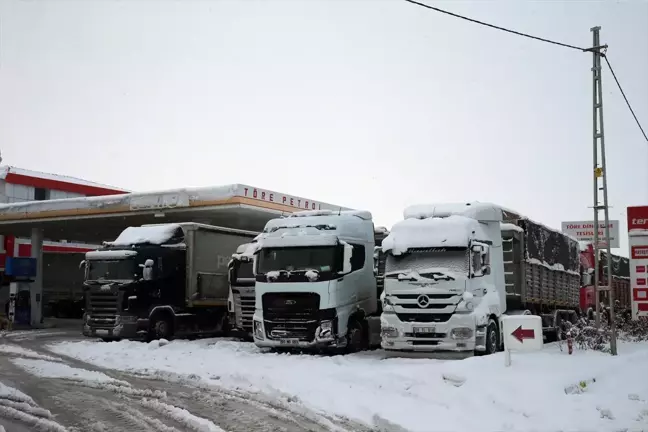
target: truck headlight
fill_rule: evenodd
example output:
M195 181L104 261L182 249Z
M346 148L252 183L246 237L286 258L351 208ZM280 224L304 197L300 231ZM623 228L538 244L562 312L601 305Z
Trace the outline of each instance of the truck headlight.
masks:
M254 336L258 339L264 339L263 326L262 322L260 321L255 320L254 323Z
M330 336L332 332L333 326L333 322L328 320L326 321L322 321L320 322L320 326L319 337L325 338Z
M457 312L472 312L474 309L474 303L471 301L462 300L457 306Z
M383 312L386 313L395 313L394 306L390 299L387 297L385 297L382 302L383 308Z
M452 339L469 339L471 338L473 334L473 330L469 328L465 327L459 327L451 330L450 334Z

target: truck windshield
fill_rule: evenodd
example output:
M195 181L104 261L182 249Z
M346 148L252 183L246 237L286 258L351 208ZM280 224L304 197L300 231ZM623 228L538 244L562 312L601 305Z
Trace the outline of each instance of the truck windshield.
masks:
M338 260L341 261L340 257L339 248L332 246L310 247L269 248L260 250L258 262L258 274L265 274L271 271L285 270L288 271L298 271L315 270L321 272L337 272L339 267Z
M398 277L398 272L408 273L412 271L416 272L421 276L431 278L438 278L454 274L459 275L467 275L469 271L469 256L467 248L437 248L433 249L411 250L408 253L395 256L389 253L386 260L385 277Z
M123 259L121 260L96 260L88 261L88 275L87 280L91 281L110 280L135 280L135 265L134 260L128 259Z

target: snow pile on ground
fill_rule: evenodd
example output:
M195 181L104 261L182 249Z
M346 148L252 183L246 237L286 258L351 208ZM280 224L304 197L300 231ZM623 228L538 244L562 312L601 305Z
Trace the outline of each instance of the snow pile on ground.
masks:
M35 351L17 345L5 344L0 344L0 353L4 354L15 355L21 357L53 361L63 361L59 358L41 354Z
M24 369L30 373L39 377L50 378L69 379L83 381L110 382L116 382L118 381L101 372L92 371L84 369L75 368L63 363L54 362L42 360L36 360L20 358L14 358L10 360L18 366Z
M648 344L619 343L619 357L592 351L577 351L571 356L551 344L539 353L513 354L513 365L506 369L502 354L451 361L416 359L384 359L379 352L329 357L302 355L280 355L263 352L251 344L225 340L211 339L198 341L173 341L164 346L128 341L105 343L92 341L66 342L48 346L51 350L108 368L154 374L160 372L198 376L208 383L246 391L260 391L292 403L302 403L312 409L353 418L372 424L389 422L411 431L499 431L503 430L574 431L648 430L648 386L644 378L648 357Z

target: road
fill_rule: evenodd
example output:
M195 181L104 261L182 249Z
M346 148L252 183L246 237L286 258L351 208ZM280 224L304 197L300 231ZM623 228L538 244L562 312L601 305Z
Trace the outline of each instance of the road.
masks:
M54 342L81 338L78 328L58 328L45 330L7 333L0 336L0 382L17 389L31 397L34 403L12 400L0 396L0 423L7 432L48 431L69 432L135 431L150 432L211 431L244 432L351 431L368 432L372 429L348 420L311 412L296 404L291 411L260 394L247 394L205 385L190 379L163 380L101 368L70 358L54 354L45 349L45 345ZM35 362L55 363L66 370L70 367L90 371L100 372L117 381L104 382L71 376L42 378L20 366L23 358L39 359Z

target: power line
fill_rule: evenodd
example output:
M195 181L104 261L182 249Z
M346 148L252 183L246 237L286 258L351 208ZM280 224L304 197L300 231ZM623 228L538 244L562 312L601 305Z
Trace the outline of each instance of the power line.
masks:
M602 54L603 58L604 58L611 73L628 107L638 126L647 142L648 142L648 136L643 128L634 111L614 71L610 63L606 54Z
M407 2L454 17L485 26L513 34L540 41L560 46L577 50L583 52L592 52L597 51L602 48L607 48L607 44L599 47L584 48L524 33L513 30L488 23L471 18L429 5L413 0L404 0ZM648 143L648 136L643 128L636 115L606 55L602 53L600 55L604 58L629 109L643 135Z
M539 37L524 33L498 26L481 21L457 14L435 7L412 0L404 0L407 2L421 6L425 8L429 9L471 22L506 32L552 44L577 50L583 52L588 52L592 50L588 48L584 48L552 40Z

